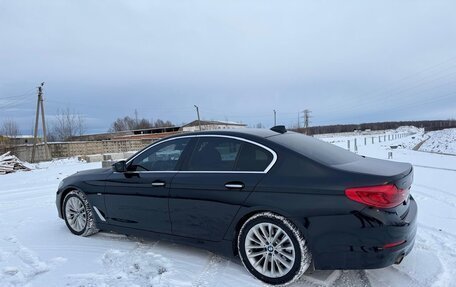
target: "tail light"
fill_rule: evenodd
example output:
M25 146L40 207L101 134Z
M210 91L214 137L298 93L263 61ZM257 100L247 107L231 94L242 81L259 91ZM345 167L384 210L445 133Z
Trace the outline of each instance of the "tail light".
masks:
M345 190L345 193L348 198L354 201L365 204L369 206L380 208L391 208L399 205L406 200L409 194L409 189L399 189L393 184L389 184L387 185L381 185L375 186L361 187L349 188Z

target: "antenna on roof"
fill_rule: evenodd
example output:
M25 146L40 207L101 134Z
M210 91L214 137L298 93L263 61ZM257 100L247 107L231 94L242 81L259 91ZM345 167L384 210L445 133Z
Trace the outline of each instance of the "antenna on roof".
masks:
M278 125L273 127L269 130L283 134L283 133L287 132L287 130L285 126L283 125Z

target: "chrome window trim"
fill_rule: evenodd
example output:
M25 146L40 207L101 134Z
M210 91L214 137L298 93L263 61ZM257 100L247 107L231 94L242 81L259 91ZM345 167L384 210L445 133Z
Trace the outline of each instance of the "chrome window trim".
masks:
M166 139L151 145L149 148L145 149L134 156L126 163L129 164L137 157L143 153L156 146L163 143L174 140L185 138L215 137L228 138L242 141L250 143L260 147L266 150L272 154L273 158L269 164L264 171L181 171L183 170L175 171L134 171L128 173L228 173L237 174L235 173L242 174L264 174L268 173L271 168L273 167L277 160L277 153L272 149L264 145L251 140L250 140L235 136L223 135L211 134L206 135L192 135L182 136Z

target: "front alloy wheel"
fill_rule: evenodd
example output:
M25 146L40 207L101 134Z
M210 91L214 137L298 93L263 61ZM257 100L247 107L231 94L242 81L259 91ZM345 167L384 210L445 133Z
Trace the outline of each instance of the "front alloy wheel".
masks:
M249 219L241 228L238 239L238 248L241 259L246 268L257 278L269 284L276 285L284 285L289 284L300 278L303 273L308 269L311 257L304 240L300 232L290 221L283 217L269 212L265 212L256 215Z
M65 197L63 204L63 212L65 221L67 226L72 233L76 235L84 236L88 236L98 232L94 219L93 213L87 198L83 192L77 190L73 190L68 193Z

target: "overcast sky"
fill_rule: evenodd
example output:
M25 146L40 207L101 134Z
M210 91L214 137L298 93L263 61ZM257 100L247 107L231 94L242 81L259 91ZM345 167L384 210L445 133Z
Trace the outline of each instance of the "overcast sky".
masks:
M445 119L456 116L456 1L396 1L310 1L222 0L194 1L175 0L153 1L126 1L0 0L0 120L15 119L24 133L31 134L35 105L34 89L40 82L45 81L45 109L50 122L59 108L68 108L84 115L90 132L106 131L112 121L119 116L133 115L136 108L141 118L170 120L177 124L194 120L196 116L193 104L199 105L202 119L241 121L250 125L260 123L270 127L273 123L273 109L277 110L277 122L287 125L297 125L299 110L312 109L312 125L393 120Z

